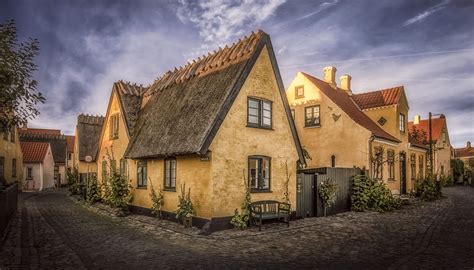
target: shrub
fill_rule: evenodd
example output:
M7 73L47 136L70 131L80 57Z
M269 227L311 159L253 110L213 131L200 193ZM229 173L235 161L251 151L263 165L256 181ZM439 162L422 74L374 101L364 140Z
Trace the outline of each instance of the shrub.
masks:
M371 210L381 212L392 211L392 210L400 208L401 204L401 200L392 196L390 191L383 182L375 179L370 178L364 175L355 175L354 178L354 182L351 195L351 209L354 211L364 211Z
M163 217L162 216L162 208L164 204L164 200L163 191L160 186L159 191L159 192L157 195L151 183L151 179L150 178L150 182L151 190L150 195L152 202L151 213L155 216L159 218Z
M335 182L331 179L326 180L328 181L322 182L321 182L318 188L318 192L321 198L323 204L324 212L324 216L326 216L326 214L327 208L331 207L336 201L336 196L337 186Z
M420 198L421 200L428 201L432 201L438 199L442 196L441 185L441 181L438 181L434 179L436 178L432 176L422 180L417 180L414 184L415 196Z
M68 186L69 193L75 195L80 194L80 188L81 186L79 182L78 176L78 172L76 168L72 169L74 170L67 170L67 175L66 175Z
M245 169L243 172L243 179L245 191L245 194L244 199L241 205L241 212L239 213L238 209L235 209L235 212L233 217L230 223L236 228L243 230L249 226L250 216L250 212L251 196L250 191L245 175Z
M453 178L450 174L449 176L442 174L440 177L439 181L440 181L441 186L452 186L454 183Z
M194 215L195 213L193 204L190 197L190 189L189 187L188 192L186 195L185 182L181 187L181 194L179 197L179 201L178 208L176 212L176 218L182 221L186 217L190 217Z
M97 202L101 200L101 196L99 187L97 183L97 179L96 174L91 174L91 178L89 181L89 183L87 189L87 200L89 203L93 203Z

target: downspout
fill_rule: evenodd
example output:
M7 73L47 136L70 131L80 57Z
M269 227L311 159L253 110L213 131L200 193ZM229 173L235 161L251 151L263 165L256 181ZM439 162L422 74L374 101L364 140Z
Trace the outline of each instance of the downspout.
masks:
M369 146L368 152L369 154L368 158L369 170L369 177L372 172L372 164L371 160L372 154L372 143L375 139L375 136L373 135L369 138L368 143L368 148Z

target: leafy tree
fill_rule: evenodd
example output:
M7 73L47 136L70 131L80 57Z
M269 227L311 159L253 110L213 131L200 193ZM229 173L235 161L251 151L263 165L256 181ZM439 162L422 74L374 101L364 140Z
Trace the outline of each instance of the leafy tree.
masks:
M38 103L44 103L45 99L40 92L36 92L37 81L31 78L33 74L37 69L37 65L33 62L34 58L39 52L39 43L37 39L30 38L28 42L19 42L17 38L17 33L15 21L11 20L0 24L0 131L8 130L12 126L24 123L38 115L39 111L36 107Z

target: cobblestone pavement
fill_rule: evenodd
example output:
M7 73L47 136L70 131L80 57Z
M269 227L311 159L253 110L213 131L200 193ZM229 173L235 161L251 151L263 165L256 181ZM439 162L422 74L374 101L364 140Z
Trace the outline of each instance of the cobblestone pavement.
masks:
M447 198L434 202L416 202L398 211L383 214L375 213L345 213L325 218L313 218L294 221L288 230L284 224L268 224L260 234L256 229L242 231L228 230L205 236L198 235L196 230L186 230L175 224L144 216L132 215L122 218L111 216L105 207L99 205L91 207L71 199L64 190L43 192L34 194L21 194L18 211L5 238L0 244L0 269L20 268L102 269L117 268L121 269L176 268L208 269L245 268L275 268L366 269L474 269L474 188L464 187L444 188Z

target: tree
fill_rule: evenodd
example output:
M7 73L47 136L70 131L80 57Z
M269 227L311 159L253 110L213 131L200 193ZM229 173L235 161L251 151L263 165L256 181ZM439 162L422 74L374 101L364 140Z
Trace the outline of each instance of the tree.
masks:
M32 78L33 72L37 71L37 65L33 62L34 58L39 52L39 43L37 39L30 38L28 42L18 42L15 22L11 20L0 24L0 131L8 130L12 126L26 123L28 119L32 119L39 114L37 107L38 103L44 103L45 99L39 91L38 93L36 89L38 82Z
M416 126L412 126L412 129L409 136L417 142L425 145L428 144L428 138L426 131L422 129L417 129Z

